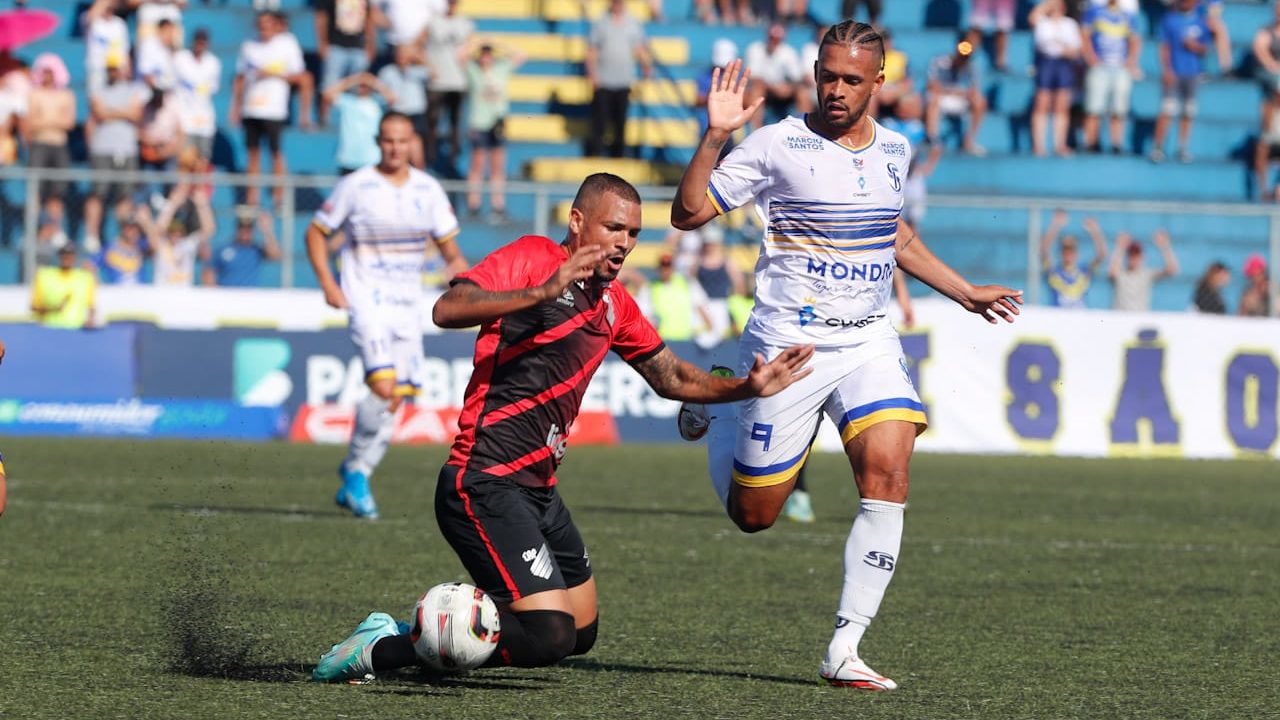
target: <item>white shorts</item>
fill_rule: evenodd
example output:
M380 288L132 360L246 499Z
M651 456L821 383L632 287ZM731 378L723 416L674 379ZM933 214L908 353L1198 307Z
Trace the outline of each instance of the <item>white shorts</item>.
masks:
M780 484L795 474L808 455L823 412L835 423L845 444L871 425L895 419L916 423L918 435L927 427L927 416L909 377L900 342L896 334L849 347L817 349L809 365L814 372L775 396L743 400L737 410L737 430L732 474L735 482L746 487L762 487ZM744 335L740 347L740 374L745 374L758 352L770 360L784 349Z
M967 94L959 92L952 91L950 92L945 92L939 97L938 108L942 115L950 117L967 114L970 110L970 102Z
M1133 78L1126 67L1096 65L1088 70L1085 82L1085 110L1088 115L1103 115L1126 116L1129 112Z
M353 306L349 314L352 341L360 349L367 383L388 378L395 379L395 394L403 396L416 396L421 388L421 372L424 362L422 332L417 314L381 308L373 312L358 310Z

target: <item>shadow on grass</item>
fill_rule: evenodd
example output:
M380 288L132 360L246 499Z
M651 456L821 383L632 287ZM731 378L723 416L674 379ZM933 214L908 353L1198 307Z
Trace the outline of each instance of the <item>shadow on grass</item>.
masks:
M695 517L719 519L727 519L723 511L713 510L695 510L667 507L641 507L609 506L582 504L575 504L572 509L578 513L595 512L604 514L674 516Z
M569 657L558 665L576 670L599 672L614 672L640 674L671 674L696 675L764 681L782 684L801 686L814 686L817 680L771 675L708 669L699 667L661 666L651 666L604 662Z
M180 661L171 664L171 670L179 674L192 677L238 681L277 683L289 683L309 681L315 664L288 663L270 664L251 664L235 662L226 663L226 658L219 658L213 662L205 664L191 658L184 658Z

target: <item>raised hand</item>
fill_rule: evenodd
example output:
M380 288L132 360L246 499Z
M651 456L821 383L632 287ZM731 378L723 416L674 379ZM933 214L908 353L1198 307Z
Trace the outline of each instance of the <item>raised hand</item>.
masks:
M754 395L761 397L774 395L812 372L812 368L803 367L813 357L814 345L789 347L771 361L766 363L762 355L756 353L754 364L748 375L747 382Z
M560 296L571 283L591 277L596 267L605 257L605 251L597 245L586 245L578 248L542 286L545 300L550 300Z
M961 304L966 310L982 316L991 324L998 324L1000 318L1011 324L1020 312L1019 306L1023 303L1023 291L993 284L974 287L971 293Z
M708 129L724 131L731 133L744 126L756 113L763 104L764 98L759 98L748 107L744 107L744 97L749 84L750 70L743 70L741 59L734 59L725 69L717 68L713 69L710 88L707 98Z

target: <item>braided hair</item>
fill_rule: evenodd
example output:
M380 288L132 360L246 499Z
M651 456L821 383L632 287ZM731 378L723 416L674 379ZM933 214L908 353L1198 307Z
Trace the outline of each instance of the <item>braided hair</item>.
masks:
M872 50L878 53L880 57L880 69L884 70L885 55L884 39L879 31L872 25L850 19L846 19L830 27L824 35L819 47L829 44L835 44Z

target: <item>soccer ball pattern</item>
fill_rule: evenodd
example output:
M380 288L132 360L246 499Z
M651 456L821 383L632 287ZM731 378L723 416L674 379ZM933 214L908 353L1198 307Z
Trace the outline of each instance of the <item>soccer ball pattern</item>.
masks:
M497 607L490 597L483 591L468 583L455 582L441 584L431 588L417 601L413 613L411 636L417 656L429 668L445 671L464 671L479 667L490 657L496 648L500 632L500 622Z

